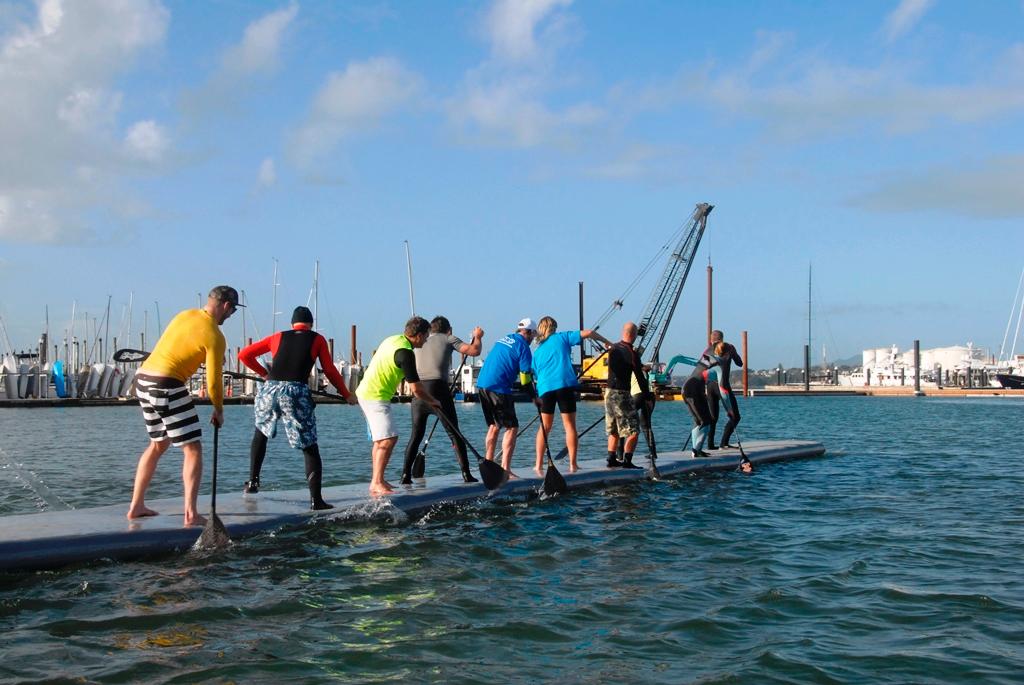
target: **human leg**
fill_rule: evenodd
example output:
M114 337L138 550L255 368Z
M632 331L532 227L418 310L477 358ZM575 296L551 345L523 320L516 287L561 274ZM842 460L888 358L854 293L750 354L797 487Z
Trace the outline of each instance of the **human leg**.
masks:
M702 395L694 396L688 396L684 395L685 402L694 422L694 427L691 432L692 448L692 457L707 456L703 449L707 435L707 426L710 420L706 399Z
M715 434L718 421L720 415L719 404L722 398L718 382L709 380L707 384L706 393L706 398L710 420L707 425L707 450L717 450L718 448L715 443Z
M572 473L579 470L577 458L579 438L576 423L576 411L569 413L561 413L561 417L565 434L565 438L569 461L569 472Z
M310 495L310 509L319 510L333 508L333 505L326 503L322 497L322 462L317 443L303 449L306 478Z
M419 467L420 471L418 477L422 477L422 466L416 463L416 457L426 430L426 425L432 413L429 404L418 398L414 398L411 404L411 410L412 424L410 437L406 448L400 484L408 485L412 483L414 467Z
M459 421L454 402L447 386L443 385L443 393L438 398L441 404L442 412L447 420L441 422L449 438L463 477L464 482L478 482L470 470L466 442L459 433Z
M170 438L159 441L151 441L140 457L137 467L134 484L132 500L127 515L128 519L158 515L156 511L145 506L144 501L145 494L156 468L158 461L170 445Z
M373 441L372 454L372 475L369 490L371 496L377 497L395 492L392 486L384 480L384 474L392 452L399 439L395 436Z
M502 443L502 468L511 474L511 466L512 456L516 445L517 437L517 427L505 428Z
M250 447L250 479L245 483L243 491L250 494L258 492L260 484L260 475L266 452L268 439L276 434L277 419L279 414L279 409L276 397L276 392L281 383L277 381L268 381L259 387L254 400L253 411L255 428Z
M494 460L495 450L497 444L497 440L500 429L495 423L488 426L485 441L485 460L492 461Z
M268 439L257 427L254 432L250 447L250 479L245 484L243 492L253 494L259 492L261 468L265 458Z
M184 526L204 525L206 521L205 517L199 515L197 507L198 492L202 474L202 443L198 439L181 446L184 454L183 460L182 475L184 487Z
M725 402L729 419L723 432L721 445L725 446L730 445L730 441L734 431L741 419L739 408L734 393L730 392L725 396Z
M536 475L543 476L543 468L544 454L550 435L553 422L553 413L544 413L542 409L540 424L535 439L535 464L534 471Z

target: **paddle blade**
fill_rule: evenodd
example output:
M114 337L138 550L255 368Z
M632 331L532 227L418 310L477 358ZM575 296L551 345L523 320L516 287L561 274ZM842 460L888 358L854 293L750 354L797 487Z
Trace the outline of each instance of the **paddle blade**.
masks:
M543 483L543 491L545 495L562 494L568 491L568 487L564 478L554 465L549 463Z
M195 551L218 549L225 547L231 543L230 538L226 529L219 517L215 513L211 513L203 530L193 547Z
M484 459L481 459L478 463L479 472L483 483L487 490L493 490L499 487L504 481L506 477L506 472L497 462Z

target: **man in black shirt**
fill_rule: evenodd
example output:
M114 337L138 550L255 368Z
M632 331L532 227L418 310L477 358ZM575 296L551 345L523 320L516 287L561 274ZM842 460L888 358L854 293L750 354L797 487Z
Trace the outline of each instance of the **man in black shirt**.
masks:
M637 333L637 325L628 321L622 328L622 339L613 345L609 351L607 389L605 397L605 421L608 438L608 448L607 467L642 468L632 463L633 453L639 436L639 416L631 388L634 377L638 385L642 398L650 407L654 401L639 355L633 346ZM623 461L619 462L616 455L620 438L624 440L623 451Z

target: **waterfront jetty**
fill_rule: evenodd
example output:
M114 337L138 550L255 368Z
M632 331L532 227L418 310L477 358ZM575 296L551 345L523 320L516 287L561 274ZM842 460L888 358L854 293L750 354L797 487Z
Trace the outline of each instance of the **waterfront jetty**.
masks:
M125 517L130 493L126 492L124 502L102 507L0 517L0 570L55 568L81 562L143 558L190 549L202 531L201 527L182 528L183 513L181 497L147 502L162 515L128 521ZM309 511L307 490L263 491L256 495L218 492L218 514L233 540L287 526L301 525L315 519L366 520L390 512L412 517L439 505L482 500L527 500L538 497L544 480L533 476L512 479L490 493L479 483L463 483L460 475L431 477L426 485L402 486L397 493L379 501L368 498L366 482L324 488L324 498L335 505L332 510ZM737 470L742 458L737 449L722 449L709 458L692 459L687 452L661 452L657 464L662 478L697 472ZM607 469L603 458L580 461L581 470L572 474L562 470L570 491L595 487L620 485L647 478L645 470ZM753 465L820 456L826 452L822 443L791 439L786 441L751 441L743 447Z

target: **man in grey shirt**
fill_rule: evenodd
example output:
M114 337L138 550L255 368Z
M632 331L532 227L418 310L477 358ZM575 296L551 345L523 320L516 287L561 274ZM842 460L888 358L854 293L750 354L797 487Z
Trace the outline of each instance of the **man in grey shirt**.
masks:
M452 351L458 352L465 356L477 356L481 353L484 331L479 327L474 328L471 343L466 343L452 333L452 326L446 317L438 316L431 321L431 332L423 347L415 350L417 373L430 395L440 401L441 409L451 426L458 428L458 420L449 383ZM427 422L434 411L430 405L415 397L411 403L412 421L412 432L407 446L401 480L401 484L411 484L413 478L423 478L425 467L425 458L417 459L420 443L424 436ZM470 471L465 441L450 429L448 423L442 422L452 442L465 482L477 482Z

